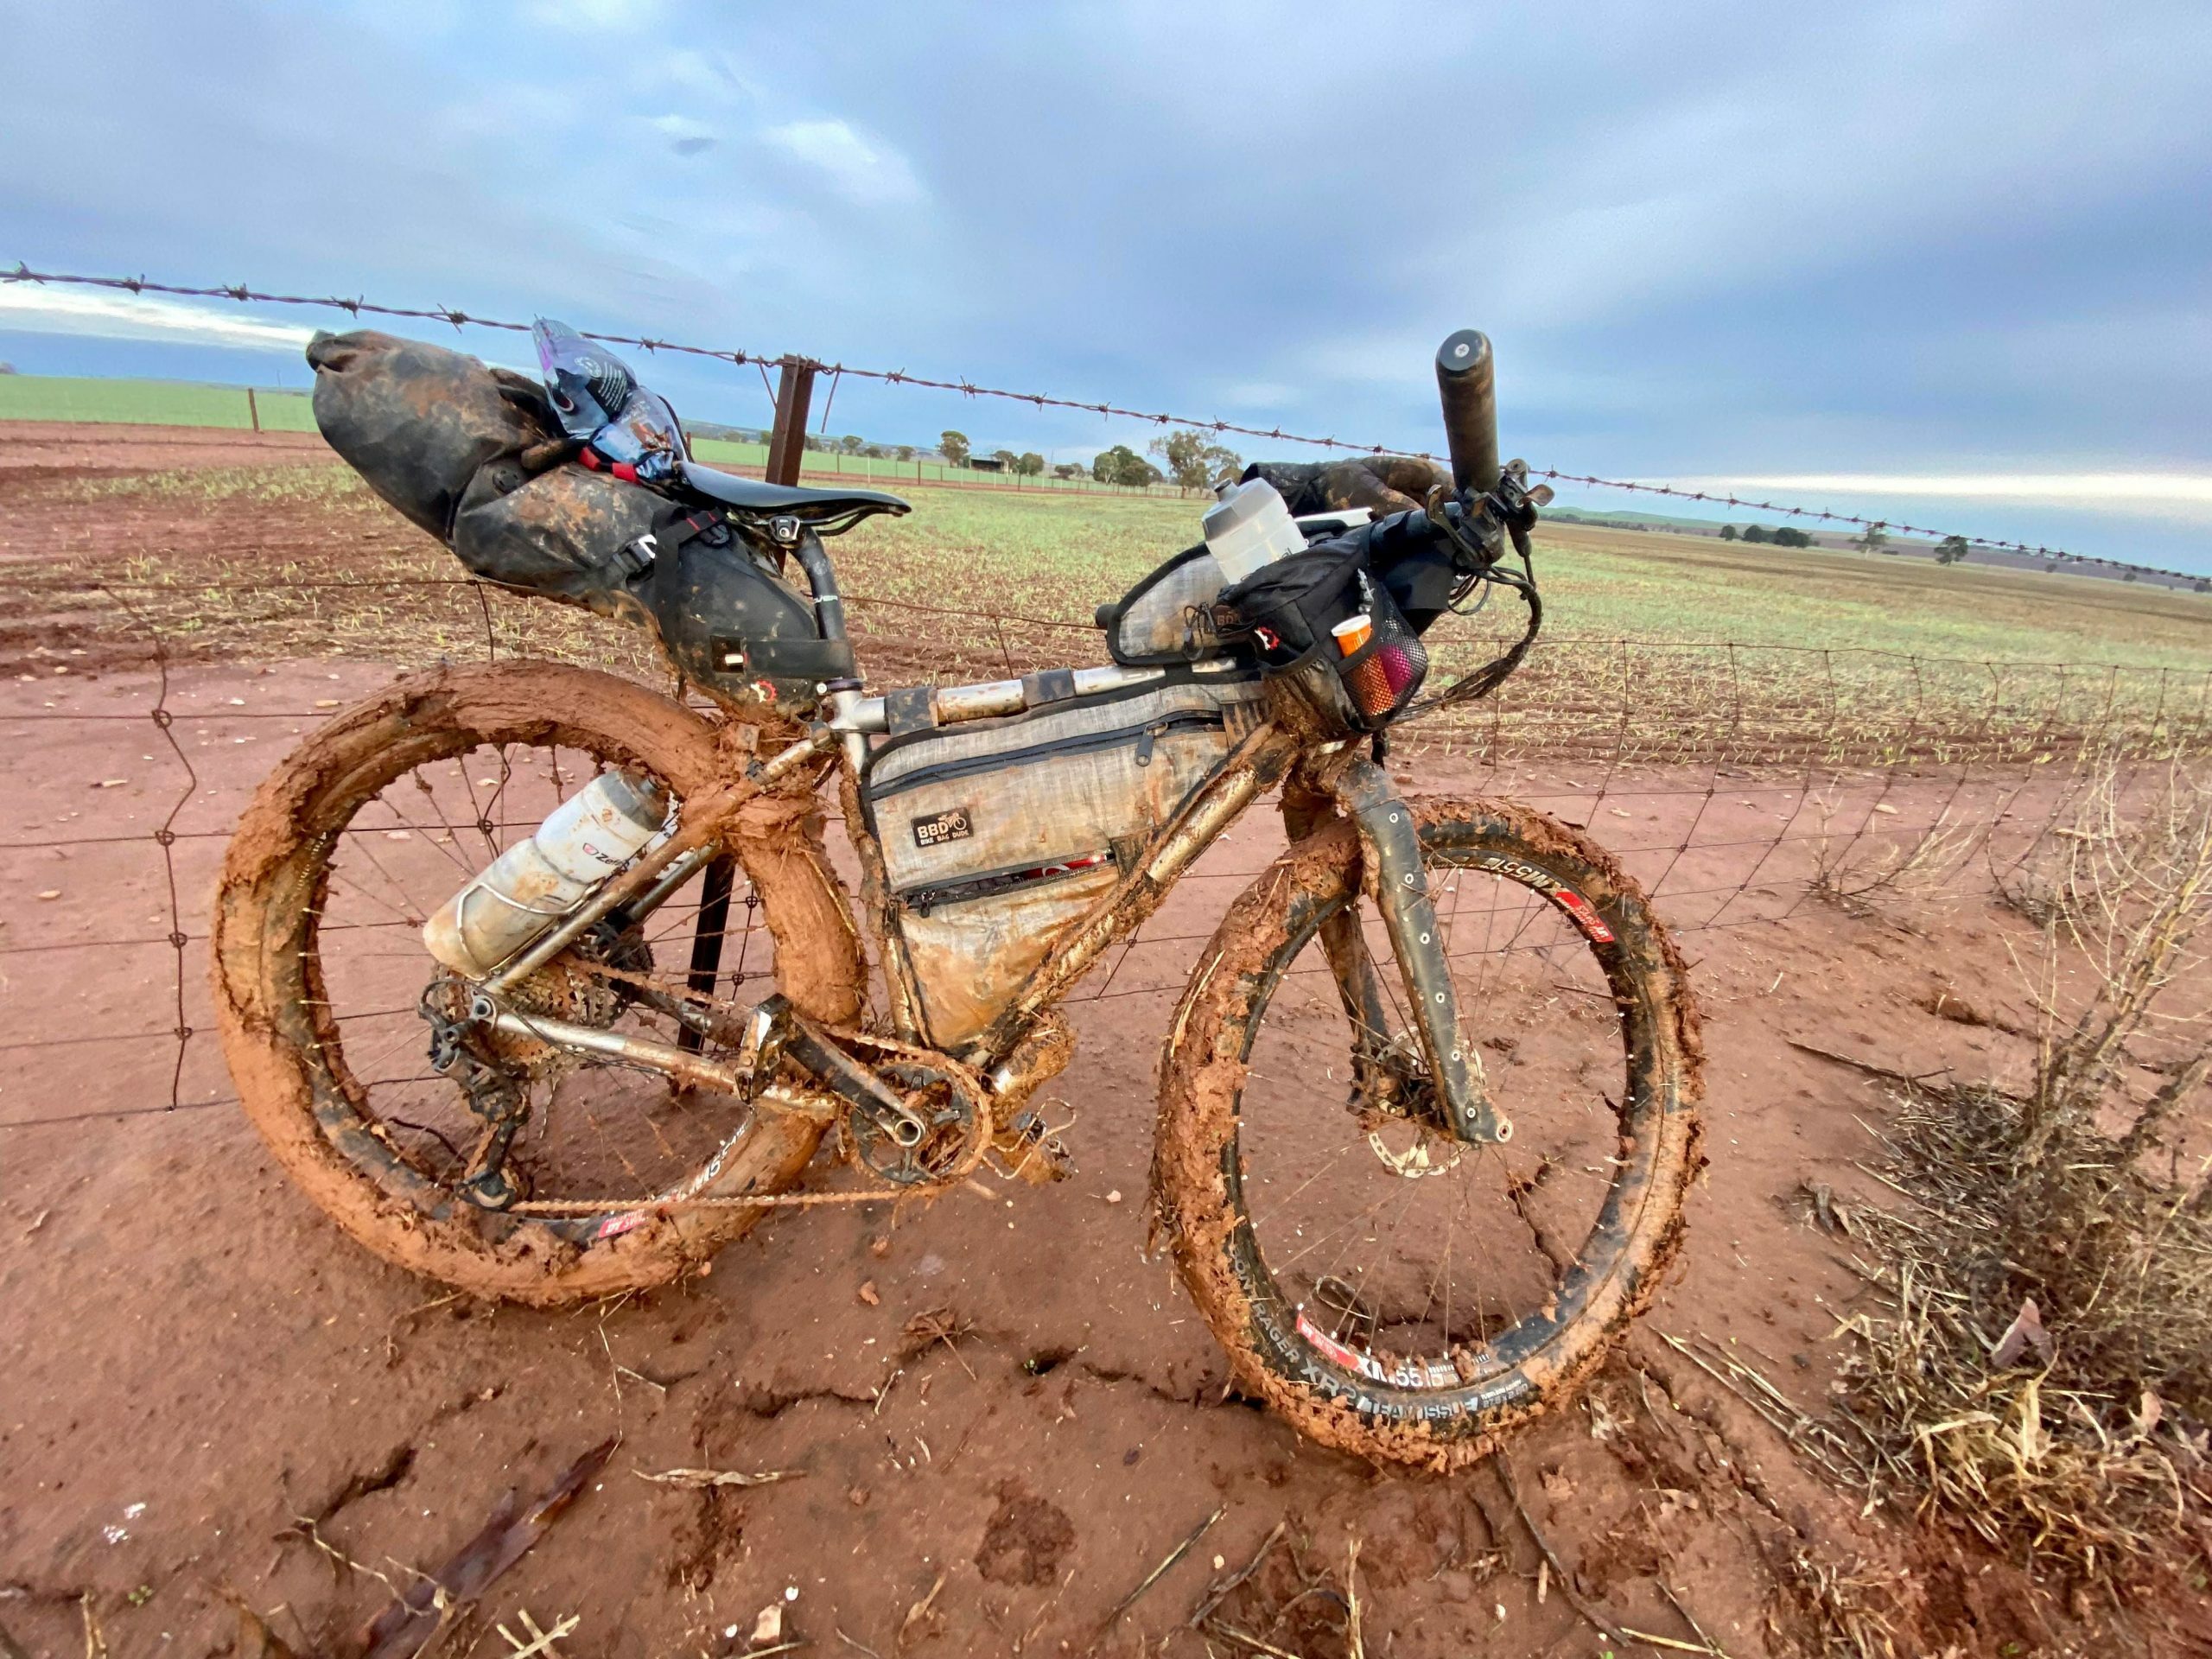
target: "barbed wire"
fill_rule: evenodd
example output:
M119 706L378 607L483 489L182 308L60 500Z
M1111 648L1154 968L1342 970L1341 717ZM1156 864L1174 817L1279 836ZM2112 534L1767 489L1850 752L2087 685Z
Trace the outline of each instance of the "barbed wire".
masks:
M583 337L607 344L715 360L736 366L793 365L823 373L1028 404L1037 409L1063 409L1229 435L1258 438L1371 456L1399 456L1447 466L1447 459L1432 453L1295 433L1209 417L1136 410L1103 399L1080 398L988 386L964 377L944 378L828 361L806 355L708 346L657 337L582 330ZM2187 573L2074 553L2041 544L1947 531L1887 518L1800 506L1702 490L1532 467L1532 475L1551 481L1732 507L1879 532L1964 542L1967 545L2062 563L2130 570L2187 582L2198 580ZM103 289L130 293L342 310L356 319L367 315L527 334L531 323L488 317L451 306L397 307L357 296L289 295L255 289L245 283L194 285L153 280L34 270L21 259L12 270L0 270L0 282Z

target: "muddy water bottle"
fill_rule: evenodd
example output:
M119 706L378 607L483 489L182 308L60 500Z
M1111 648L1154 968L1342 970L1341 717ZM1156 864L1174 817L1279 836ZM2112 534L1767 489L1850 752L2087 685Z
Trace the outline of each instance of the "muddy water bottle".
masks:
M664 787L650 777L617 769L605 773L556 808L532 836L512 847L461 889L424 925L423 938L430 954L442 964L472 979L487 975L521 951L574 909L654 838L666 820L671 799Z

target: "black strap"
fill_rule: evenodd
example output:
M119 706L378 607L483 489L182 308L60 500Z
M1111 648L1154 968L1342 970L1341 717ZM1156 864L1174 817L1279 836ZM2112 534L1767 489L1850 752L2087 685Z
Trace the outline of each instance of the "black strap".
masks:
M680 551L686 543L722 526L718 514L703 512L678 512L622 550L626 563L642 558L648 563L637 568L650 569L652 606L664 613L677 602L676 585L681 563Z
M1025 706L1033 710L1052 703L1072 699L1077 693L1073 671L1063 668L1042 671L1022 676L1021 681Z
M897 737L935 728L938 723L934 709L932 688L925 686L889 690L884 696L888 735Z

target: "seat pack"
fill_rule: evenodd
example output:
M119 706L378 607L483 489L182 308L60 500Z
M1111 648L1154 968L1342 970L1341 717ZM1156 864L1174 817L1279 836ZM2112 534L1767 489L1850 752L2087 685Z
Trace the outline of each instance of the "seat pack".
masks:
M366 330L314 337L306 354L316 374L313 409L324 437L385 501L446 543L474 575L512 590L581 606L653 631L677 671L720 701L741 710L803 713L816 702L821 683L854 672L850 646L823 639L811 600L782 578L779 557L697 490L692 505L605 468L584 465L539 384L447 347ZM839 511L878 510L874 500L829 496ZM732 479L756 495L774 488ZM685 461L683 469L720 479Z

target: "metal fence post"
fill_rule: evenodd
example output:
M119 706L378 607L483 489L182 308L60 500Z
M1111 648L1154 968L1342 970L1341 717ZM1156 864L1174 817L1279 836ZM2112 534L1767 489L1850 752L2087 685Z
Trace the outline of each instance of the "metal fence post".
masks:
M766 474L767 482L787 486L798 485L802 470L805 434L816 366L810 360L789 355L781 360L773 425L770 435Z

